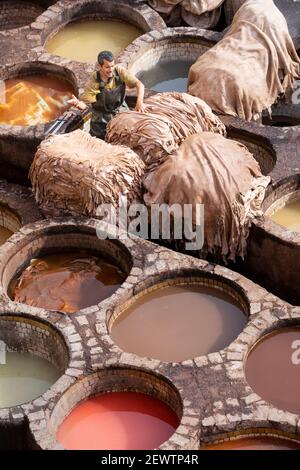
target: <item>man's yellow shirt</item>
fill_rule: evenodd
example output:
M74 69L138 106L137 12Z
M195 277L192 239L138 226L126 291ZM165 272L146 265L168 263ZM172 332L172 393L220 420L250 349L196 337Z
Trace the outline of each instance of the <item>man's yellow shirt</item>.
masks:
M89 80L86 85L83 93L80 99L86 103L93 103L97 101L96 97L98 93L101 93L100 89L100 85L96 78L97 72L94 72ZM133 88L138 84L138 79L133 75L128 72L124 67L116 65L114 68L118 73L121 79L125 84L129 88ZM115 89L117 85L115 76L105 86L106 90L111 90Z

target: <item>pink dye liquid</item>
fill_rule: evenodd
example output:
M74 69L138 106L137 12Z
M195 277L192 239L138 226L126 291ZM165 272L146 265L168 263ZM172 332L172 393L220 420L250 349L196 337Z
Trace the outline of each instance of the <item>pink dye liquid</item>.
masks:
M300 328L295 326L294 328L283 328L272 333L261 340L253 349L250 353L247 359L245 370L247 381L255 392L265 400L278 408L293 413L300 414Z
M117 392L104 394L85 401L75 408L60 426L57 433L57 438L66 450L117 450L140 449L147 450L156 448L169 439L179 425L178 417L166 404L149 396L133 392Z

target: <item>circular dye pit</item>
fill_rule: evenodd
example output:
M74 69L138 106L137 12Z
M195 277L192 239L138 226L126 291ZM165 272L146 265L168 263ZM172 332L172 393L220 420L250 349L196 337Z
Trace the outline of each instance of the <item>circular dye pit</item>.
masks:
M131 24L115 21L95 20L70 23L51 38L47 42L45 47L49 53L73 60L89 63L96 63L99 52L103 50L109 50L116 56L134 40L142 34L141 30Z
M0 408L10 407L22 404L31 401L44 393L57 381L60 376L60 372L55 366L45 359L28 353L6 352L6 364L0 363Z
M260 340L253 348L247 358L245 368L246 379L254 391L265 400L281 410L287 411L298 414L300 413L300 327L284 328L271 333Z
M158 289L139 298L127 309L117 315L111 326L111 335L114 341L122 350L136 354L143 357L149 357L168 362L179 362L220 350L229 345L243 329L246 324L247 319L238 302L228 295L213 288L200 285L184 286L177 285Z
M69 106L67 102L75 92L70 82L51 75L33 74L15 78L8 79L4 81L4 89L0 89L0 124L27 126L33 126L46 123L55 119L65 112Z
M37 259L33 259L28 267L12 281L9 287L9 296L15 301L33 306L56 310L66 313L73 313L84 308L97 304L114 293L126 278L125 273L116 266L83 250L79 250L75 252L57 253Z
M37 17L43 13L44 9L41 5L44 4L45 7L52 2L41 2L39 6L39 2L20 0L1 0L0 5L0 30L5 30L23 27L23 26L30 25ZM21 10L22 14L19 14Z
M186 61L177 60L179 61L172 61L163 63L159 63L154 67L139 74L138 77L147 88L159 92L187 92L188 75L190 67L194 63L190 60Z
M115 392L101 395L83 402L73 410L60 426L57 433L57 440L68 450L125 450L132 449L137 450L141 449L145 450L156 448L169 439L179 425L179 420L174 411L161 401L144 394L132 392Z
M300 118L295 118L288 116L273 115L272 118L268 116L263 116L262 119L262 124L275 127L291 127L300 125Z
M283 226L292 231L299 232L300 234L300 199L296 199L298 200L293 200L289 201L282 207L274 212L270 217L273 221ZM269 212L271 211L271 207L268 211Z
M257 436L241 437L241 438L214 444L204 445L200 450L300 450L300 442L291 441L291 440L282 438L264 435L265 436Z

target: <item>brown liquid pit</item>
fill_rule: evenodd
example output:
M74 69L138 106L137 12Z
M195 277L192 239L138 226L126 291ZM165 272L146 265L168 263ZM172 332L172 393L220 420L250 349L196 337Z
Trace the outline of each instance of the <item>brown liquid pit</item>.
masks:
M246 437L214 444L204 445L200 450L300 450L300 443L292 441L287 439L270 436L255 436L251 437Z
M250 353L247 359L245 369L246 379L254 391L266 401L278 408L293 413L300 414L300 327L283 328L272 333L261 340L257 344Z
M69 107L67 102L75 92L71 84L65 80L51 75L45 75L38 74L4 80L4 86L0 87L0 124L28 126L43 124L54 120L64 113Z
M2 226L0 226L0 246L5 243L8 239L9 238L13 235L13 232L10 230Z
M220 350L229 345L243 329L247 321L246 317L240 307L231 297L216 289L200 285L182 286L178 285L158 289L143 296L135 302L115 320L112 326L111 336L117 345L125 351L133 353L143 357L149 357L168 362L179 362Z
M37 259L32 260L29 266L24 270L20 276L13 280L9 288L10 297L15 301L33 306L60 311L67 313L73 313L81 309L97 304L114 293L125 279L126 275L117 267L87 252L78 250L77 252L61 253L53 254Z

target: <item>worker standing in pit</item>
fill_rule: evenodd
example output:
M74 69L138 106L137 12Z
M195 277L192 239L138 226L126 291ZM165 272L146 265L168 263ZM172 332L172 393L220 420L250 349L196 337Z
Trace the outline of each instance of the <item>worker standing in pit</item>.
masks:
M125 101L126 91L126 86L129 88L136 88L137 94L137 99L135 111L144 112L145 108L144 101L144 85L133 75L132 75L123 67L115 65L113 54L109 51L101 51L98 56L98 65L97 69L92 75L86 86L80 101L73 95L71 100L68 101L69 104L81 110L85 110L90 104L92 108L92 112L90 134L101 139L105 139L106 126L115 115L119 112L126 111L129 109Z

